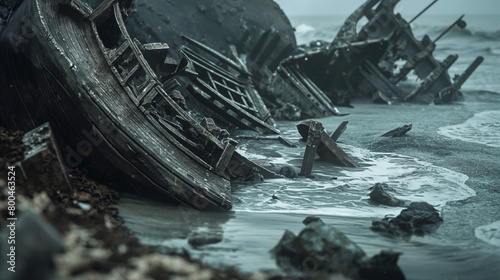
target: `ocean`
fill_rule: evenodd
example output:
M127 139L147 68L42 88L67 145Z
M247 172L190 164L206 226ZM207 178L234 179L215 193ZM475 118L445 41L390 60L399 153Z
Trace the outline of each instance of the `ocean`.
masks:
M276 179L254 184L233 185L233 211L226 213L193 211L130 195L122 199L119 206L122 218L133 234L146 244L156 246L160 252L181 252L185 249L196 259L208 264L236 268L245 272L261 270L275 272L280 271L268 252L278 243L286 228L298 234L303 227L301 220L310 215L316 215L341 230L371 256L383 250L403 252L399 264L408 279L500 279L500 186L500 77L500 18L474 15L463 18L469 23L465 29L454 29L438 42L434 55L440 61L450 54L459 54L459 59L449 70L451 76L462 73L477 56L484 56L484 62L463 86L465 101L443 106L409 104L379 105L366 100L353 100L354 108L341 108L348 116L319 119L330 133L344 120L350 121L348 128L338 144L361 164L360 168L343 168L316 160L313 170L314 178ZM398 214L403 209L374 205L368 200L369 188L379 182L388 183L396 197L411 201L426 201L440 210L445 222L436 233L425 237L416 237L408 241L384 237L370 230L371 221ZM277 142L239 139L238 151L249 158L274 169L289 164L300 170L304 148L296 129L296 122L278 122L283 136L298 144L299 148L286 147ZM332 41L345 18L341 16L321 17L304 16L291 18L299 44L307 44L313 40ZM417 39L426 34L434 39L459 17L449 16L423 16L411 25ZM220 236L222 242L193 249L187 242L188 237L206 232ZM379 136L394 128L411 123L414 128L404 138L388 139ZM417 85L418 81L410 79L409 84Z

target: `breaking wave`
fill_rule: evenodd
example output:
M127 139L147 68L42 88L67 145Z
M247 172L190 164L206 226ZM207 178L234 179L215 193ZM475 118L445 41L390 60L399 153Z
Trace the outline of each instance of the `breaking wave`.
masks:
M329 27L317 28L307 24L299 24L295 29L295 34L299 45L303 44L307 44L311 42L316 40L333 41L340 27L340 26Z
M402 208L397 208L372 205L369 201L370 187L379 182L387 183L392 189L391 193L398 198L410 201L425 201L440 209L449 201L461 200L475 195L475 191L468 187L465 183L468 179L467 175L434 165L415 158L392 153L376 153L364 149L343 145L344 150L362 164L361 168L352 169L334 166L325 162L316 162L313 171L314 178L280 179L270 180L251 186L240 186L233 188L234 206L234 211L285 213L294 213L312 215L328 215L354 217L382 217L389 214L394 215L398 214ZM299 167L297 163L301 162L300 153L283 155L289 163ZM253 156L246 152L245 156Z
M495 246L500 247L500 221L497 221L491 224L478 227L475 230L475 237L485 242Z
M298 25L295 29L296 34L304 34L310 32L312 32L316 30L315 28L309 25L305 24Z
M438 133L447 137L457 139L462 141L482 144L493 147L500 148L500 111L487 111L475 115L462 124L443 127L439 128Z

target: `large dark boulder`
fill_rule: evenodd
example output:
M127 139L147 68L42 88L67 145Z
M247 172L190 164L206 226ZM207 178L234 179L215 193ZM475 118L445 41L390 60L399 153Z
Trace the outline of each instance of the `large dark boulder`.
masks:
M307 217L303 222L307 226L296 236L292 232L287 230L278 244L270 252L276 258L277 264L287 272L298 276L307 275L324 272L329 273L342 273L343 275L352 279L384 279L379 277L383 275L386 279L406 279L397 265L399 253L384 252L369 259L363 250L333 226L325 224L319 217Z
M438 212L433 206L425 202L413 202L395 218L386 217L380 221L373 221L371 229L377 232L393 236L408 238L414 235L421 236L432 233L440 226L443 221Z

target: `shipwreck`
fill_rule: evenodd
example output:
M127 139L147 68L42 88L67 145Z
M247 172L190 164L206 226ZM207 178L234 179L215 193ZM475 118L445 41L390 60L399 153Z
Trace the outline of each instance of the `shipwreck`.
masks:
M60 143L65 147L65 163L70 168L78 168L83 157L92 168L103 173L118 172L125 175L139 192L162 194L198 209L212 208L231 209L231 179L244 176L256 170L265 177L273 177L277 175L243 158L234 149L236 142L223 133L211 134L218 129L209 118L200 123L194 120L183 108L182 98L174 93L179 84L174 77L187 69L187 60L182 58L174 68L167 58L169 47L166 43L154 43L142 44L130 36L124 22L131 1L105 1L93 9L79 0L61 1L27 0L22 2L11 16L2 32L1 41L6 60L2 67L3 90L2 123L8 127L29 130L49 120L59 133ZM10 44L9 34L24 34L29 29L29 38L14 45Z
M258 174L265 178L279 177L275 173L245 158L236 151L237 142L229 137L231 129L253 130L260 134L281 134L274 119L302 120L342 114L336 106L349 106L351 98L361 96L385 103L403 102L446 103L462 98L461 87L484 59L478 57L462 75L451 78L448 71L459 55L451 55L440 63L433 55L437 41L455 26L463 28L466 24L462 16L433 41L427 36L419 40L413 35L410 24L433 5L436 0L409 22L393 11L399 0L368 0L350 15L332 42L314 42L309 46L297 46L291 23L277 4L270 0L242 1L223 0L202 4L198 1L90 0L25 0L0 3L0 52L3 56L0 71L1 103L0 126L28 131L48 122L60 145L61 157L67 169L75 169L83 165L106 178L126 178L137 192L166 197L199 209L231 209L231 181ZM350 167L359 165L334 143L347 126L345 122L329 137L318 121L309 120L298 126L307 145L301 175L310 176L315 154L335 164ZM413 70L421 80L421 85L408 93L399 86ZM295 145L278 135L276 139L288 146ZM360 30L356 29L362 19L368 21Z
M413 34L410 24L417 19L437 1L433 2L421 12L408 22L399 14L395 14L394 9L400 0L368 0L349 16L335 38L330 44L324 43L319 43L307 48L302 47L301 53L286 59L280 67L285 69L280 71L297 71L309 78L327 95L334 104L341 105L348 105L351 97L370 97L376 102L389 103L411 101L422 103L430 103L441 104L464 99L460 88L483 61L483 57L478 57L463 74L451 79L447 69L458 59L458 55L449 55L442 63L433 56L437 41L454 27L465 28L466 24L462 16L456 21L437 38L433 40L426 35L419 41ZM399 84L406 80L409 73L414 71L422 82L419 87L410 92L404 91ZM367 21L358 32L357 27L362 19Z

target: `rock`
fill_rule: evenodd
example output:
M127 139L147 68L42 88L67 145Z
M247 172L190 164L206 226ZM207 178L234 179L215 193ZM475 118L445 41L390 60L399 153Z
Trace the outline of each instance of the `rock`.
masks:
M370 198L372 202L393 207L403 206L405 205L405 201L394 197L388 193L389 187L387 184L381 183L376 183L372 189L372 191L370 194Z
M365 279L376 280L380 279L403 280L405 279L405 277L401 270L397 265L397 262L401 253L391 252L387 251L383 251L379 254L374 256L368 261L363 263L363 264L359 271L359 279Z
M233 180L232 182L243 183L245 184L250 183L257 183L262 182L264 181L264 177L259 171L257 168L252 168L252 170L244 177Z
M285 166L280 169L279 174L285 176L285 177L293 179L294 178L298 178L297 172L293 166Z
M326 224L320 218L312 216L306 218L303 222L306 226L297 237L293 232L287 230L279 242L270 252L276 259L278 265L293 276L316 275L319 273L327 273L331 274L339 272L350 279L406 279L397 265L399 253L387 252L384 251L372 258L368 258L363 250L349 239L341 232L334 227Z
M188 242L191 246L196 247L201 246L218 243L222 241L222 239L223 239L221 235L216 235L204 233L198 233L193 236L191 236L188 240Z
M375 231L394 236L408 238L414 235L421 236L432 233L439 227L443 220L436 209L430 204L423 202L413 202L395 218L386 217L380 221L373 221L371 229Z
M319 217L313 216L309 216L305 218L302 223L307 226L309 224L313 222L323 222Z
M341 232L332 226L324 224L319 218L311 217L305 220L309 222L296 238L292 232L287 231L277 246L271 252L276 258L278 264L287 271L297 271L307 273L321 271L325 271L331 273L340 271L345 275L349 277L355 275L361 261L365 256L364 251L350 240Z

